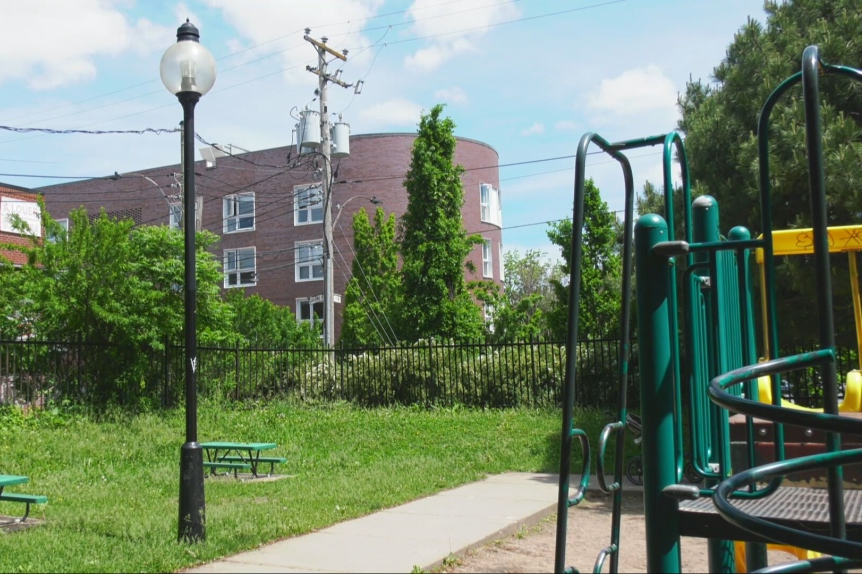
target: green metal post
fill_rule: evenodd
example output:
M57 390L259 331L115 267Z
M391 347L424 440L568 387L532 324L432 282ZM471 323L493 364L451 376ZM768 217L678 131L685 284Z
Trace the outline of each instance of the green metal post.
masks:
M700 263L707 258L711 259L710 285L708 298L709 308L707 321L710 342L708 346L710 379L723 371L724 359L723 354L727 352L724 339L727 335L722 315L719 311L719 301L723 278L720 274L720 268L717 264L720 253L714 252L708 254L700 252L694 258ZM720 238L718 205L714 197L703 195L694 200L692 212L694 241L698 243L718 242ZM709 423L709 464L719 464L723 477L729 474L727 461L719 459L719 445L722 440L721 426L727 424L725 413L719 406L709 403L707 413L692 413L692 417L699 416L706 416ZM710 572L735 572L733 542L719 539L708 539L708 547ZM706 487L715 487L717 480L707 478ZM706 388L696 390L705 393Z
M668 239L668 226L659 215L643 215L635 224L635 250L637 277L638 338L640 349L640 378L641 392L644 506L646 523L647 567L648 572L681 572L681 567L678 501L663 495L664 488L677 482L676 456L674 448L668 448L675 440L673 367L671 363L671 353L669 323L668 295L669 289L668 259L653 253L653 246Z
M814 249L815 276L816 280L820 349L835 349L834 322L828 239L828 216L826 208L826 198L820 116L819 87L820 58L818 48L810 45L803 51L802 66L802 82L806 124L805 125ZM843 488L843 468L839 466L828 467L827 474L831 535L836 538L846 538ZM836 363L830 362L821 367L825 413L838 414ZM826 436L826 447L828 452L841 451L841 438L839 433L829 432Z
M742 298L740 318L741 327L743 358L743 364L749 365L756 363L756 352L754 335L752 295L750 280L749 252L740 250L737 254L738 290ZM750 542L746 542L746 572L752 572L768 566L767 544ZM753 417L748 416L746 420L746 425L748 468L754 468L756 464L754 446L755 434ZM731 241L746 241L751 239L751 234L745 227L737 226L730 230L728 237ZM756 381L749 381L746 385L746 397L750 400L758 400L758 390ZM754 492L757 487L753 484L749 491Z

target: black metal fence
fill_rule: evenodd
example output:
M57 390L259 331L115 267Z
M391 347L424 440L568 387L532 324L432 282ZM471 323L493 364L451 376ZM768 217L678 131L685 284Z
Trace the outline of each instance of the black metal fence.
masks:
M473 406L477 407L554 406L560 404L565 371L565 349L563 344L533 341L504 344L458 344L424 341L410 345L364 349L285 349L205 347L198 348L197 381L199 395L233 401L292 396L304 401L349 401L365 406L401 404ZM166 343L163 349L138 351L134 358L114 347L76 342L0 341L0 404L15 403L37 407L60 403L169 406L181 403L184 390L184 347ZM578 347L577 404L584 406L615 405L619 342L615 339L583 340Z
M552 407L561 405L566 361L565 347L559 343L531 341L505 344L458 344L424 341L410 345L365 349L287 349L200 347L198 351L198 395L230 401L245 401L289 396L304 401L348 401L365 406L404 404L506 408L515 406ZM0 404L21 404L34 409L61 403L98 405L111 404L156 407L180 405L184 395L184 347L167 343L163 349L131 350L82 342L0 341ZM577 360L576 405L613 409L618 401L618 339L593 339L579 342ZM785 397L805 406L822 406L822 384L816 369L787 373ZM639 401L636 344L629 370L628 405L635 409ZM839 350L839 374L858 367L855 350Z

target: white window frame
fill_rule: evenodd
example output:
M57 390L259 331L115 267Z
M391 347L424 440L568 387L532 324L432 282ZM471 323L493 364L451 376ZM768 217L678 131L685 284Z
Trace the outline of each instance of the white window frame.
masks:
M224 272L224 288L239 288L257 286L256 255L256 249L253 245L252 247L224 250L223 258ZM250 261L251 267L240 267L240 264ZM243 275L247 276L250 272L250 280L243 282ZM236 277L236 282L232 284L231 279L232 275ZM231 258L233 258L233 264L231 267Z
M169 205L169 225L170 229L176 229L178 230L182 228L182 204L178 202L171 202Z
M69 224L69 219L67 218L56 219L56 223L60 225L63 229L64 235L68 238ZM47 238L48 241L52 243L56 243L60 237L57 236L49 235Z
M294 225L299 226L303 225L322 224L324 219L323 197L322 186L316 184L300 186L294 188ZM316 195L318 200L312 201Z
M298 323L309 323L313 324L318 323L322 323L324 319L325 308L323 299L321 296L317 301L312 301L313 298L300 298L296 299L296 319ZM309 318L304 318L303 307L308 312ZM319 313L315 320L315 310L319 308Z
M312 241L308 242L297 242L295 245L295 281L300 282L321 281L324 279L323 252L323 243L320 241ZM301 277L304 269L307 273L307 277ZM318 266L319 275L315 277L315 271Z
M254 192L243 193L227 195L223 197L223 230L224 234L251 231L255 230L255 199ZM252 213L242 212L242 207L250 204Z
M487 239L483 238L482 251L483 273L483 277L488 278L493 278L493 256L492 243L491 239Z
M480 184L480 220L485 223L490 223L502 228L502 220L501 197L498 189L487 183Z
M485 302L483 306L484 315L484 319L486 323L489 332L493 334L495 330L494 318L495 312L495 308L492 304Z

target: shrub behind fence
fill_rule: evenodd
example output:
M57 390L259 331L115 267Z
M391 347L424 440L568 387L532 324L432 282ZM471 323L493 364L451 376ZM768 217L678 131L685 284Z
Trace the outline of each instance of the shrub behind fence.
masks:
M291 396L306 401L349 401L363 406L402 405L460 405L499 408L519 406L543 407L560 405L565 371L565 348L562 344L532 341L504 344L459 344L422 341L415 344L381 348L289 349L202 347L198 348L197 382L199 395L238 401ZM122 361L123 351L112 346L92 345L82 342L0 341L0 404L16 403L37 406L66 401L71 403L170 406L179 404L184 398L184 347L167 343L164 349L139 352L133 360ZM577 403L582 406L612 406L616 401L618 342L615 338L582 341L578 348ZM637 397L636 372L630 382L631 396Z
M275 397L293 397L305 401L348 401L364 406L401 405L448 406L458 404L474 407L554 407L561 404L565 369L565 349L562 344L532 341L496 345L484 344L467 345L424 341L410 345L364 349L287 349L203 347L198 348L198 393L202 396L232 401L263 400ZM184 400L184 347L167 343L164 349L144 351L131 358L127 350L81 342L27 341L0 341L0 404L17 404L35 408L62 403L99 405L112 404L153 407L178 405ZM619 341L615 339L581 340L577 354L576 405L612 409L618 401L617 372ZM822 383L815 368L786 374L788 397L805 406L822 407ZM636 355L630 363L628 407L636 409L639 399ZM838 349L839 378L858 365L855 350Z

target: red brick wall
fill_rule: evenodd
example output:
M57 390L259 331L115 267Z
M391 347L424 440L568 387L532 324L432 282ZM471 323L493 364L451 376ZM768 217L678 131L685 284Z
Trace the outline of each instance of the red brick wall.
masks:
M37 194L14 189L0 185L0 197L5 197L32 202L37 202ZM30 239L25 236L17 234L5 232L0 232L0 243L21 245L25 246L30 244ZM0 258L6 259L17 265L22 265L26 263L26 256L18 251L4 249L0 249Z
M206 169L203 161L195 162L196 195L204 199L203 226L221 236L213 251L219 260L225 250L256 246L258 283L247 290L296 311L296 299L323 295L323 281L295 282L295 242L323 239L323 223L298 226L294 225L292 194L295 186L316 183L310 164L283 174L289 148L283 147L217 159L215 169ZM354 196L377 197L387 213L394 212L398 218L406 211L408 198L401 181L409 167L414 134L370 134L351 136L350 157L333 161L335 171L332 201L333 219L338 218L333 228L334 252L334 292L342 296L352 268L352 216L363 206L371 214L375 208L368 200ZM179 172L179 164L139 171L158 185L138 175L126 175L118 180L91 180L41 188L49 211L54 218L64 218L74 208L84 204L93 215L101 205L110 213L140 208L140 224L168 224L168 206L163 194L170 195L180 191L169 187L175 180L170 174ZM480 183L490 183L499 189L498 154L490 146L471 140L458 138L455 161L467 169L463 176L465 202L462 212L466 230L493 240L494 280L500 283L499 245L502 233L498 227L480 222ZM226 194L255 191L255 230L228 234L223 233L222 199ZM477 269L475 275L467 274L467 280L482 278L482 247L476 247L470 257ZM340 333L342 304L336 303L336 341ZM343 206L339 217L338 205Z

